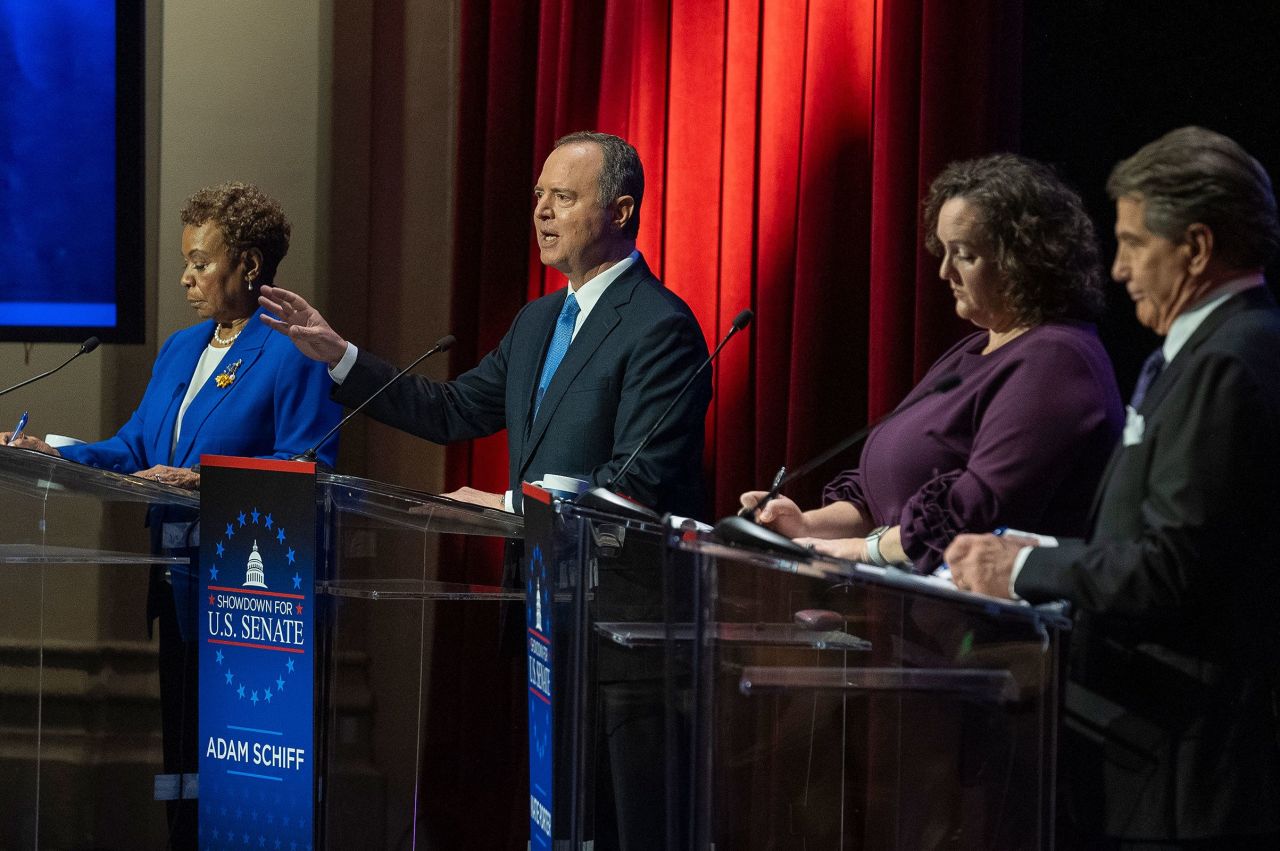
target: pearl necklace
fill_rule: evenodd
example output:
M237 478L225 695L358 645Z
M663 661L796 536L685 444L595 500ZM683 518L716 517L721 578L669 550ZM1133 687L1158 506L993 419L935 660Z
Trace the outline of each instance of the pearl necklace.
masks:
M238 337L242 333L244 326L242 325L240 329L228 339L224 339L220 333L220 326L215 323L215 326L213 336L214 341L223 346L230 346Z

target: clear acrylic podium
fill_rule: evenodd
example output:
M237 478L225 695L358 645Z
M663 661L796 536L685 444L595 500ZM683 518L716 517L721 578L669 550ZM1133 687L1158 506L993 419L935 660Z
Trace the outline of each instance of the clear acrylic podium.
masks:
M695 617L669 619L664 633L668 656L668 706L688 706L688 747L672 754L672 788L690 789L691 814L667 846L702 849L1032 849L1053 847L1056 735L1062 655L1070 622L1058 607L1037 608L961 593L942 580L822 558L800 560L722 544L713 535L672 529L666 539L671 550L697 564L686 587Z
M504 621L523 617L523 591L467 580L472 573L498 576L501 567L451 562L451 543L461 538L519 538L522 518L368 480L322 472L317 479L316 504L324 563L317 566L317 603L322 609L315 700L318 758L316 837L303 837L297 847L378 848L448 847L494 812L515 808L523 775L490 778L475 759L486 746L503 752L522 744L524 706L519 700L516 651L502 643ZM147 587L153 569L179 579L190 574L186 558L164 554L147 527L148 506L163 505L197 512L197 494L23 450L0 448L0 777L0 848L165 848L168 832L162 791L161 728L155 645L146 632ZM245 807L246 831L270 813ZM501 539L491 557L502 560Z
M531 848L578 849L613 845L612 836L625 832L632 846L677 849L786 849L1051 848L1054 834L1056 732L1062 656L1069 620L1058 607L1032 607L961 593L944 581L830 559L784 557L724 544L706 528L688 521L634 519L559 500L532 500L526 491L526 580L552 586L527 608L549 639L554 743L549 773L549 834L540 845L535 823ZM540 770L533 760L531 784L536 794Z
M167 833L164 807L154 801L154 777L161 772L160 717L154 646L146 640L145 617L148 580L152 570L182 569L187 559L153 554L146 522L147 506L158 502L192 509L199 503L193 494L134 477L96 470L26 450L0 447L0 812L0 848L161 847Z
M667 751L680 739L668 725L665 657L661 639L674 597L665 592L668 581L680 575L678 568L666 569L663 524L636 516L626 516L557 499L526 484L524 506L526 525L524 576L532 598L526 606L527 643L529 648L531 843L533 851L565 851L618 846L618 835L626 835L629 847L660 848L667 847ZM545 648L541 659L550 659L549 688L540 687L535 646ZM543 697L550 697L551 738L540 736ZM632 643L628 635L639 630L657 639ZM669 616L683 611L677 604Z
M480 847L485 820L509 818L524 777L485 773L486 754L495 759L522 743L524 709L514 678L523 668L513 641L503 637L523 616L523 590L469 580L485 568L496 577L496 566L453 562L450 549L460 537L519 538L523 532L523 518L365 479L320 473L317 494L322 540L316 551L329 554L327 564L317 569L317 602L325 606L317 666L317 740L321 751L317 802L318 848L392 848ZM522 751L509 761L519 769ZM500 540L492 557L502 559Z
M821 559L795 561L723 545L707 533L560 502L527 506L525 519L367 480L321 473L316 492L323 563L316 589L324 610L315 707L319 753L316 848L490 847L470 838L489 821L529 822L523 774L498 776L489 760L514 755L518 765L527 747L524 589L478 583L468 577L497 575L496 565L457 561L458 540L525 538L526 565L535 546L548 564L547 617L555 647L552 687L555 697L551 830L555 848L579 849L623 831L666 848L1050 848L1053 834L1055 736L1062 643L1069 623L1060 611L979 599L919 578ZM154 645L145 634L146 588L152 571L182 574L185 560L154 551L145 521L149 504L197 509L196 494L15 449L0 453L0 848L163 847L167 825L155 778L161 773L159 705Z

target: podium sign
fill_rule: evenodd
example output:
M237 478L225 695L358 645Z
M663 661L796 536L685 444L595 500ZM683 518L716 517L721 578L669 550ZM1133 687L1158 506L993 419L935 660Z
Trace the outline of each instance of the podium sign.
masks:
M200 848L209 849L228 847L309 848L314 841L314 758L313 713L316 532L314 463L204 455L201 460L200 576L196 586L202 590L199 649Z
M552 823L554 783L553 658L552 589L556 586L550 566L552 554L543 552L542 542L551 539L550 494L525 484L524 493L527 508L534 506L530 499L542 504L525 514L530 550L527 554L526 587L526 645L528 672L528 717L530 788L530 848L534 851L549 851L552 847Z

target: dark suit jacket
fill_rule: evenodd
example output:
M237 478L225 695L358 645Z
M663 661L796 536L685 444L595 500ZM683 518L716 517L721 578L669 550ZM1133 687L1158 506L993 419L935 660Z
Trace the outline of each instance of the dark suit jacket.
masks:
M412 374L399 381L366 409L371 417L437 443L477 438L508 429L509 483L517 509L521 506L520 482L537 480L549 473L577 476L604 485L707 356L706 344L695 317L680 298L663 287L640 258L608 286L578 332L546 392L536 420L532 418L532 404L547 347L566 294L562 289L525 305L500 343L475 367L449 382L436 382ZM699 516L703 513L701 477L704 419L711 392L708 369L679 403L616 489L659 511ZM334 392L334 399L349 405L359 404L395 373L392 366L361 349L356 365Z
M1280 770L1273 693L1280 620L1277 614L1280 540L1280 311L1264 288L1232 296L1209 315L1153 385L1138 412L1146 419L1141 442L1116 449L1100 487L1091 539L1033 551L1017 580L1016 593L1033 602L1065 597L1078 609L1069 665L1062 752L1068 784L1064 793L1078 830L1134 839L1181 839L1260 833L1280 829Z

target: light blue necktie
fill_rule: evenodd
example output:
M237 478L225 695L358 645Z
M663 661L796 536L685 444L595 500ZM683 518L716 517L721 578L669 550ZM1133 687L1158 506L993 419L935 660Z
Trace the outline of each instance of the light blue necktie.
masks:
M538 386L534 410L535 419L544 395L567 351L572 340L574 328L580 309L574 294L569 292L558 318L553 336L547 352Z

